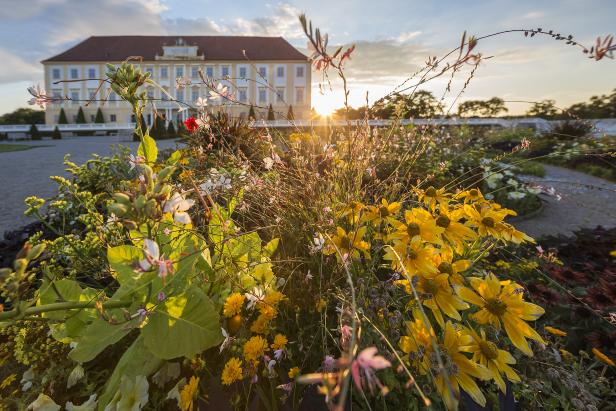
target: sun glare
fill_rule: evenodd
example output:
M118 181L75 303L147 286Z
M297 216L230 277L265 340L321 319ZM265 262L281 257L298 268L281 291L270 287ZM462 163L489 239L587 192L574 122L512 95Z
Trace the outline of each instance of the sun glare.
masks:
M331 94L327 95L322 95L317 92L313 94L312 98L313 102L313 106L316 112L320 115L324 117L331 116L336 109L340 108L342 104L341 100L339 100Z

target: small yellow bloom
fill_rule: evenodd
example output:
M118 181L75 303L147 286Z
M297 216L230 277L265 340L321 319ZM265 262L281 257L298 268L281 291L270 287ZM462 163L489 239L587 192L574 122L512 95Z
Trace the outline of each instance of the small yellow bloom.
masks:
M283 349L285 348L288 342L288 341L287 337L282 334L278 334L274 337L274 341L271 345L272 350L276 350Z
M222 373L221 378L223 385L229 385L236 381L239 381L243 379L242 361L234 356L226 363Z
M180 409L183 411L193 411L193 400L197 393L198 389L199 377L192 376L188 384L183 387L180 393Z
M616 257L616 250L610 252L610 256Z
M554 327L549 326L545 326L544 329L551 334L554 334L552 335L563 337L567 336L567 332L561 330Z
M288 377L291 379L295 379L300 373L300 368L298 367L294 367L290 369L288 373Z
M9 374L0 384L0 389L4 389L11 385L16 379L16 374Z
M319 312L320 312L326 307L327 303L323 298L320 298L317 302L315 306L316 311Z
M360 253L361 251L366 259L370 259L370 254L368 253L370 246L367 242L363 241L367 228L363 226L354 231L350 231L347 233L342 227L337 227L336 234L332 235L330 240L323 250L324 255L328 255L335 254L339 262L343 262L343 258L358 259L360 258Z
M268 347L268 343L263 337L259 336L253 336L244 344L243 351L244 358L249 362L256 363L261 359Z
M391 225L395 225L397 221L396 221L395 217L398 213L400 211L401 205L400 203L396 202L389 203L386 199L382 199L380 205L371 206L367 206L367 209L362 218L362 221L369 222L374 226L378 226L383 222Z
M616 366L616 365L613 360L596 348L592 348L592 352L599 361L604 363L610 366Z
M568 361L573 361L574 357L573 354L568 351L564 349L559 349L560 353L563 358Z
M239 293L232 293L227 299L224 305L223 310L224 315L229 318L234 316L240 313L245 300L245 296Z

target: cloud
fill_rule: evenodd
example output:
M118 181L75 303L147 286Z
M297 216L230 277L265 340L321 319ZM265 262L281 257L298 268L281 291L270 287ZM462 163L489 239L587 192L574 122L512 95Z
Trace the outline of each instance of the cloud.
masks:
M21 58L3 49L0 49L0 61L2 61L2 70L0 70L0 83L5 83L21 81L32 81L33 79L40 78L42 73L42 68L38 65L28 62Z

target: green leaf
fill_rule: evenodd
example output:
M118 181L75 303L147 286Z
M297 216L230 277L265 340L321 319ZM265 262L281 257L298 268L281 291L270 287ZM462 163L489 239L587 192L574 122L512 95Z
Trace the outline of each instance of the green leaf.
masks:
M108 380L98 403L98 410L103 411L118 390L122 376L124 376L129 379L134 379L139 375L147 377L155 372L162 366L164 362L153 355L144 345L144 338L140 335L124 353L118 362L112 374Z
M77 282L69 279L62 279L57 281L49 282L46 280L43 282L37 303L38 306L64 301L79 301L82 290ZM66 315L68 311L60 311L58 312L47 312L44 316L51 319L63 319ZM59 292L63 299L61 299L56 292L56 290Z
M140 144L139 143L137 154L145 158L147 163L151 164L156 162L158 151L155 140L146 133L143 138Z
M210 299L197 287L193 286L184 293L176 296L169 297L150 315L148 323L142 330L145 345L153 354L162 359L171 359L184 356L189 358L221 342L222 338L218 313Z
M83 332L83 336L78 342L77 346L69 353L69 357L73 360L82 363L84 363L92 360L108 346L119 341L131 331L131 327L127 324L113 325L97 317Z
M135 262L136 262L144 257L142 250L137 247L129 245L121 245L123 246L110 247L107 251L107 257L109 265L117 274L117 279L120 285L126 284L141 273L136 273L133 267Z
M263 247L263 251L265 255L265 256L270 257L274 254L278 247L279 243L279 238L274 238Z

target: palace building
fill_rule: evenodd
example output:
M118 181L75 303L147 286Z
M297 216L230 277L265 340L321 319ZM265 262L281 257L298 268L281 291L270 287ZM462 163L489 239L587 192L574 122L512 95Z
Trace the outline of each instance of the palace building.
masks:
M173 98L193 105L200 98L208 98L210 89L204 84L199 75L201 69L206 78L227 86L236 102L231 102L224 99L208 100L208 111L223 110L235 117L247 117L250 105L253 105L257 119L266 119L267 109L271 103L277 119L285 119L291 105L295 119L308 118L311 106L311 73L309 59L281 37L205 36L93 36L62 53L43 61L47 94L56 98L67 98L71 100L46 105L46 124L58 124L60 112L64 108L69 124L75 122L79 108L83 109L87 123L95 122L97 110L101 108L105 123L127 124L135 122L130 106L109 89L105 82L95 99L107 98L107 101L93 101L86 106L87 100L96 92L105 73L107 63L118 64L129 58L139 57L142 61L131 61L143 70L151 73L151 78L157 83ZM157 112L169 120L182 121L190 115L187 110L182 110L160 88L146 87L147 97L153 101ZM152 104L148 104L144 117L149 126L154 120ZM191 84L184 87L175 87L178 77Z

